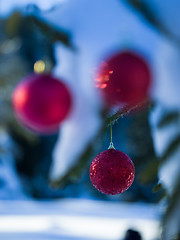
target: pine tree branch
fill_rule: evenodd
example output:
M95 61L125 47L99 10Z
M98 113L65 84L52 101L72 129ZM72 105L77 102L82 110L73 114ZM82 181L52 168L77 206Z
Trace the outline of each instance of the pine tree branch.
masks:
M180 176L178 176L178 178L176 182L176 184L174 188L174 190L170 198L170 203L167 209L166 213L164 217L164 221L166 221L166 220L169 216L175 207L178 201L180 201L180 190L179 192L180 188Z
M70 183L77 181L77 179L79 179L85 167L87 167L90 157L93 156L96 148L96 144L95 144L97 139L101 139L102 138L102 134L104 134L105 129L104 125L100 130L99 132L92 142L90 142L86 149L79 158L78 162L76 162L76 164L72 166L64 176L54 181L52 180L48 180L49 185L53 188L62 188L69 184Z
M95 138L88 146L85 151L79 159L76 165L72 166L66 174L62 177L54 181L48 180L50 186L52 186L52 188L61 188L65 187L68 183L74 181L79 178L80 175L85 166L87 166L88 162L88 160L94 151L94 141L101 137L105 130L107 125L110 124L111 124L117 120L121 117L125 116L125 115L136 111L144 107L149 105L149 101L144 101L144 102L138 105L135 105L130 108L127 106L124 107L112 116L108 118L105 117L103 113L103 116L108 120L106 120L98 134Z
M164 154L160 159L161 164L162 163L168 160L171 156L180 146L180 135L178 135L169 145Z
M82 155L79 160L77 164L71 167L66 174L62 177L54 181L50 180L48 181L50 186L53 188L64 188L68 183L73 182L80 178L80 176L83 170L87 165L88 161L89 158L92 153L93 149L93 147L90 143L86 150Z
M160 183L156 183L153 188L152 191L154 193L156 193L163 189L163 185Z
M112 116L108 117L107 116L106 124L107 126L111 124L114 124L118 119L127 115L127 114L134 113L139 110L145 107L150 106L150 101L148 100L146 100L141 103L137 105L134 105L130 107L127 105L123 107L114 114Z
M158 128L162 128L171 123L173 123L179 121L180 116L179 112L175 111L173 112L171 112L164 115L160 120L158 124L157 123Z
M153 162L152 158L150 161L145 164L145 168L141 171L140 177L139 175L138 180L144 184L148 184L154 182L152 181L157 181L157 177L158 173L159 162L158 160L154 160Z
M168 201L169 199L169 203L165 213L163 217L163 225L167 232L167 230L168 226L169 228L169 223L175 218L177 222L180 222L179 208L178 207L180 203L180 190L179 192L180 186L180 175L177 179L176 183L174 187L174 190L171 196L169 196ZM180 229L178 229L177 236L172 236L174 240L179 240L180 238ZM162 234L162 238L164 238L164 231Z
M33 16L29 16L31 17L26 17L37 27L53 42L59 41L61 42L68 47L74 50L75 50L75 47L72 45L71 40L71 36L70 32L66 31L62 29L57 29L51 25Z
M173 41L180 46L180 39L168 30L166 26L158 19L154 13L150 8L147 3L142 1L143 0L123 0L127 3L141 13L142 16L151 24L158 30L169 38Z

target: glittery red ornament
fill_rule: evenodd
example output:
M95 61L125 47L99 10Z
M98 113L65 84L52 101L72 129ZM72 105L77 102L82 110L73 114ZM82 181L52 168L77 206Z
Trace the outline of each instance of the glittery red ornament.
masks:
M104 62L102 64L100 68L96 80L95 78L96 83L96 87L99 88L102 94L107 105L111 105L126 104L134 105L139 103L148 98L151 82L151 72L148 64L144 58L136 53L128 51L119 52L109 58Z
M134 179L135 175L135 170L134 165L131 159L124 153L118 150L113 149L109 149L107 150L102 152L95 157L91 163L89 173L90 179L95 188L104 194L113 195L119 194L127 190L131 185Z
M34 131L39 133L46 134L52 133L58 130L59 125L67 116L70 111L71 105L71 96L69 91L65 84L49 74L32 74L24 79L16 88L13 93L12 98L13 106L16 114L21 123L30 129Z

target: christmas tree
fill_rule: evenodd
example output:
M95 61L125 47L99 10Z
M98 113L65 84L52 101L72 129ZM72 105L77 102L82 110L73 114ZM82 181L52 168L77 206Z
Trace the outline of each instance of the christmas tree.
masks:
M0 23L1 27L0 40L0 99L1 109L0 128L1 132L0 141L1 155L8 159L8 166L2 159L2 167L13 176L16 186L7 187L12 180L0 175L4 188L11 192L12 196L2 194L5 199L18 197L20 199L30 197L38 198L89 197L97 199L156 202L166 205L162 220L162 240L180 239L180 218L179 211L180 207L179 178L180 169L179 154L179 79L179 46L178 9L179 3L174 0L174 4L132 0L118 1L114 0L96 1L75 0L65 2L51 8L47 7L48 11L41 8L41 5L23 5L16 9L12 6L2 8ZM93 159L101 152L105 150L109 153L115 151L113 144L121 152L113 166L109 165L110 156L104 169L95 176L95 171L105 166L97 165L97 159L91 166L90 177L95 187L105 193L121 193L115 187L116 170L126 173L127 161L133 160L135 167L136 177L133 184L128 191L113 198L108 195L100 194L91 184L89 178L89 167ZM132 168L126 177L126 183L125 190L131 185L128 183L130 174L134 175ZM119 166L119 158L126 159L124 165ZM108 176L106 185L104 175ZM5 144L4 139L11 144ZM117 183L122 184L121 178ZM174 14L175 18L168 17ZM112 131L110 137L110 127Z

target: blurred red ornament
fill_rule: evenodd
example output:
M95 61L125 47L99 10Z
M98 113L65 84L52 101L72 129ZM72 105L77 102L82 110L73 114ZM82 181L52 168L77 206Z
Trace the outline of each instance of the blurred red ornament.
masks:
M53 133L58 130L59 125L67 116L70 111L72 102L71 99L71 95L68 89L65 84L49 74L32 74L25 78L16 88L13 93L12 98L13 106L16 114L21 123L30 129L36 132L44 134L48 134Z
M90 168L89 173L90 179L95 188L104 194L113 195L119 194L125 191L130 187L133 182L135 175L135 170L134 165L131 159L124 153L118 150L113 149L109 149L107 150L102 152L95 157L92 162Z
M105 100L106 104L112 106L112 105L125 104L135 105L147 99L148 98L151 82L151 72L148 64L144 58L136 53L128 51L119 52L108 59L101 65L96 79L95 80L97 89L99 88Z

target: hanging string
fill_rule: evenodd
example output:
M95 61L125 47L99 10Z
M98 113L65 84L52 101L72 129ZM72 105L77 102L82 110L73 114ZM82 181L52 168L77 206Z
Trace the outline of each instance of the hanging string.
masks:
M115 149L112 141L112 122L110 122L110 140L111 138L110 144L108 148L109 149Z

